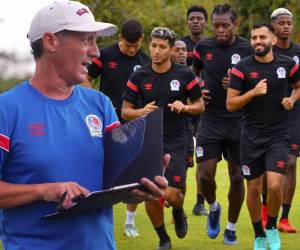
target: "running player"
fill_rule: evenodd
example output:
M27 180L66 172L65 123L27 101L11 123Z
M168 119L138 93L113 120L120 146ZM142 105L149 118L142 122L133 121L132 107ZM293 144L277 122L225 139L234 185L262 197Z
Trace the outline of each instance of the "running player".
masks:
M140 49L143 38L144 37L142 24L136 19L132 18L125 21L121 26L119 37L119 42L101 50L100 53L100 57L93 59L93 63L88 68L88 76L89 80L96 78L100 75L100 91L102 92L110 98L116 110L119 120L123 123L121 116L122 95L125 90L126 84L131 74L142 66L150 62L149 57ZM137 204L127 204L126 219L124 227L124 235L135 237L140 235L135 225L135 219Z
M207 10L201 6L194 5L190 7L189 7L187 11L187 17L188 27L190 31L189 35L182 38L180 40L184 41L187 47L187 66L191 66L193 63L193 52L195 47L200 41L204 39L204 30L207 26L208 16Z
M174 220L176 235L180 238L184 238L187 232L187 221L184 213L183 206L184 197L181 190L185 183L186 177L186 166L185 162L186 152L186 135L185 131L186 114L191 114L196 115L203 111L204 107L203 101L200 98L201 94L197 78L192 71L188 68L171 62L171 50L174 45L176 34L168 28L162 27L153 29L149 48L152 61L151 64L145 66L138 71L134 72L128 81L122 108L122 115L124 119L131 120L148 113L159 107L163 107L164 113L164 139L164 151L170 153L171 159L169 166L165 172L165 176L168 180L169 186L165 193L165 198L171 207ZM160 205L158 200L153 202L146 202L146 210L159 237L160 243L157 250L172 249L171 240L165 229L163 209ZM137 101L141 98L142 108L137 108ZM187 104L188 97L192 102Z
M214 37L212 38L203 40L195 49L194 54L195 58L193 67L198 76L202 70L203 79L205 83L205 87L209 92L209 97L206 96L207 103L205 112L201 115L201 119L197 134L197 139L196 153L198 165L200 172L200 179L201 189L204 196L209 205L210 211L207 223L207 233L209 237L213 239L217 237L220 231L220 223L221 207L216 198L216 186L215 177L217 164L223 155L228 164L228 168L230 180L230 187L228 195L229 202L228 217L228 223L224 232L224 244L237 244L235 229L236 225L244 198L244 186L242 173L240 167L239 141L240 131L241 112L229 113L226 108L226 93L229 82L228 71L241 59L251 54L251 47L248 41L238 37L234 33L235 27L237 23L237 17L235 11L227 4L215 6L212 15L212 21Z
M296 102L293 109L288 112L289 123L288 127L290 136L290 149L288 157L288 165L284 179L284 184L282 210L282 214L278 226L278 230L282 232L292 233L296 233L296 229L289 221L288 217L296 186L296 167L297 157L299 157L300 143L300 107L299 102ZM300 46L296 44L291 41L291 37L293 29L293 14L289 10L281 8L274 10L271 16L273 26L275 30L275 34L277 38L276 44L273 47L273 52L285 55L295 60L296 63L299 64L300 52Z
M191 33L187 36L182 38L181 40L184 41L187 47L187 66L191 66L193 62L193 52L195 47L200 41L204 39L204 30L207 26L208 14L205 8L201 6L194 5L189 7L187 11L187 17L188 27ZM194 167L194 138L198 125L200 117L198 116L192 116L194 117L189 117L187 127L188 125L187 137L188 135L188 150L187 161L188 167ZM196 170L197 192L197 200L195 205L193 208L193 215L208 215L208 213L204 206L204 198L201 193L199 179L200 181L200 174L198 168Z
M277 218L282 200L282 188L284 176L287 166L289 148L288 147L288 114L287 110L291 110L294 104L300 97L300 74L298 67L294 60L279 54L273 54L272 47L276 42L276 38L274 32L274 28L269 24L263 23L254 25L251 34L251 44L254 50L254 55L246 58L236 65L231 72L231 80L227 95L227 107L229 111L236 111L243 108L243 124L241 138L241 156L242 168L244 176L247 180L247 204L255 234L254 250L260 250L267 249L267 244L271 250L276 250L280 249L281 245L279 234L276 228ZM262 226L260 209L261 205L261 198L260 200L263 173L266 172L267 178L267 195L268 219L265 232ZM294 90L291 95L288 88L289 84L293 84Z

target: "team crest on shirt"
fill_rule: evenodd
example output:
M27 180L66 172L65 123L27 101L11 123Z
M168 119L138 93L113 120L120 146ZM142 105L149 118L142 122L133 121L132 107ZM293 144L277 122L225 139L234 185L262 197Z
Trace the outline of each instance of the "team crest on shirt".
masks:
M231 64L234 65L238 63L241 59L240 55L238 54L233 54L231 58Z
M103 126L102 122L99 117L93 114L89 114L85 119L85 122L87 126L89 129L90 133L92 137L102 137L102 130Z
M242 166L243 175L246 176L250 176L251 174L249 166L245 165Z
M141 65L135 65L133 68L133 72L134 72L142 67Z
M294 56L293 59L296 63L297 64L299 65L299 57L298 56Z
M197 146L195 150L196 152L196 157L203 157L204 153L203 152L203 148L201 146Z
M177 80L172 80L170 83L171 92L172 91L179 91L180 86L180 82Z
M277 75L279 79L286 78L286 71L283 67L279 67L277 70Z

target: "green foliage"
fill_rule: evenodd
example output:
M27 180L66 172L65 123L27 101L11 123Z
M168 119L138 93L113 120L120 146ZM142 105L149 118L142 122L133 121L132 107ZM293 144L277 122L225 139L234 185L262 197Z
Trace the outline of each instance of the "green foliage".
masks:
M204 0L200 2L195 0L153 0L149 1L133 0L98 0L94 1L90 0L82 0L82 2L88 5L94 13L96 19L107 22L115 23L120 28L121 23L128 18L132 17L136 17L144 24L145 41L143 47L147 53L148 50L149 38L152 28L159 26L166 26L174 30L178 35L178 37L186 36L189 32L187 26L186 11L189 6L194 5L202 5L211 13L214 5L225 1L208 0ZM100 48L117 41L118 36L116 35L111 38L103 38L100 42ZM206 34L209 35L208 29Z
M251 28L255 23L264 21L269 22L271 21L270 16L273 10L278 9L276 8L283 7L289 9L293 13L294 17L294 41L299 42L300 40L298 34L300 30L300 10L297 6L299 0L262 0L258 1L248 0L231 0L231 3L237 12L239 16L239 21L240 25L239 26L240 30L239 34L244 37L248 37L249 39Z
M23 79L15 78L1 79L0 77L0 93L2 93L12 88L23 81ZM24 80L26 78L25 76Z

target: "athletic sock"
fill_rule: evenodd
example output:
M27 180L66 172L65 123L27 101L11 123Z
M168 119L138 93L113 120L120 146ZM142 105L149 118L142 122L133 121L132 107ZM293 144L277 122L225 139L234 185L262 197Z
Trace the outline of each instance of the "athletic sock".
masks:
M236 227L236 224L234 223L228 222L227 227L226 225L226 229L230 230L231 231L235 231Z
M265 207L267 204L267 195L263 194L262 195L262 203Z
M214 212L218 210L219 206L217 202L218 201L213 202L215 203L209 204L209 207L210 211Z
M160 240L160 244L161 243L169 242L170 240L170 238L166 231L165 226L165 224L162 224L160 227L156 228L155 229Z
M277 226L277 217L272 217L268 215L268 218L266 228L268 230L275 228L276 230Z
M282 214L280 220L287 219L288 219L289 212L291 207L291 204L283 203L282 206Z
M197 194L197 204L201 204L204 205L204 196L200 194Z
M126 219L125 224L133 224L134 226L135 222L134 220L135 218L136 212L131 212L127 210L126 211Z
M252 222L253 227L255 234L255 238L262 237L266 237L266 235L263 229L262 223L261 220L259 221L254 223Z

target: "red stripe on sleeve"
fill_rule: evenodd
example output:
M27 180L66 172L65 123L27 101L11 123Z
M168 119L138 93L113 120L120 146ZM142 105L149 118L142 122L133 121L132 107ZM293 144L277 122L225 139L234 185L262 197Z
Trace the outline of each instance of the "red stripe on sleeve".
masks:
M290 77L293 76L294 73L298 70L299 66L298 64L295 64L293 68L291 69L290 73Z
M199 60L201 60L201 57L199 53L195 50L193 52L193 56Z
M198 78L196 78L188 84L186 88L187 90L191 90L194 86L198 84L199 82Z
M244 77L244 73L243 73L235 68L236 67L233 67L230 73L235 75L243 80L244 80L245 76Z
M112 130L121 125L119 121L115 122L107 126L106 125L105 132L113 131Z
M134 84L132 82L128 81L127 84L128 87L132 90L136 92L140 92L139 91L138 87Z
M6 151L9 152L10 144L10 139L6 136L2 134L0 134L0 148L1 148Z
M103 68L103 63L102 62L99 58L95 57L91 60L100 68Z

